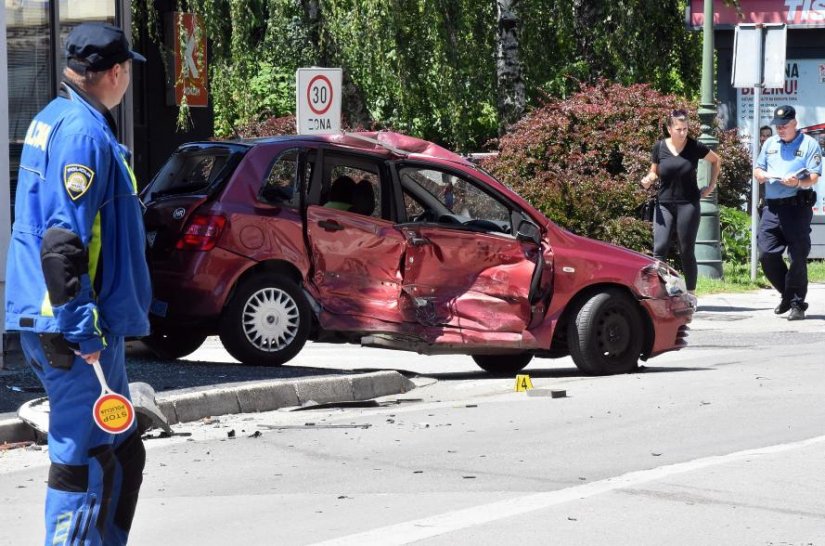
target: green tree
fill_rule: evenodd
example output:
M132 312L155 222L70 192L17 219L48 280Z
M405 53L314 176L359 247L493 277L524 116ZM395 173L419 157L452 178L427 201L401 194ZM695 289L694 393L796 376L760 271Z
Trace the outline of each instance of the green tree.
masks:
M459 0L177 0L177 10L201 14L210 43L210 97L214 105L216 134L230 136L241 125L294 113L294 73L301 66L341 66L344 73L344 117L351 125L387 127L432 140L460 151L478 151L498 135L499 129L548 97L565 97L583 84L602 78L625 84L646 82L659 91L693 96L697 90L700 34L687 31L682 18L686 0ZM136 27L149 26L151 38L159 43L162 32L153 0L137 0L132 5Z

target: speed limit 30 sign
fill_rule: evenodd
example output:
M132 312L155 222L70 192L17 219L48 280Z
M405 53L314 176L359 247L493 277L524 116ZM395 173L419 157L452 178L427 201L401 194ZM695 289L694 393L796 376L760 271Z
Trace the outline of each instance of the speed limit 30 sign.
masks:
M340 132L341 126L341 92L342 72L341 68L299 68L296 73L296 98L297 106L296 121L298 134L323 134Z

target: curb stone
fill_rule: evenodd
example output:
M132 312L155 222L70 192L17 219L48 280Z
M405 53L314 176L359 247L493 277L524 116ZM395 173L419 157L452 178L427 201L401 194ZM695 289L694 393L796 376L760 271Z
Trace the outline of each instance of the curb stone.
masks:
M170 424L195 421L208 417L240 413L269 411L287 407L303 405L311 400L319 404L363 400L394 394L406 393L416 387L415 383L396 371L380 371L362 374L326 376L291 380L274 380L224 384L203 388L193 388L168 391L156 395L157 405ZM35 431L18 418L0 420L0 444L35 440Z

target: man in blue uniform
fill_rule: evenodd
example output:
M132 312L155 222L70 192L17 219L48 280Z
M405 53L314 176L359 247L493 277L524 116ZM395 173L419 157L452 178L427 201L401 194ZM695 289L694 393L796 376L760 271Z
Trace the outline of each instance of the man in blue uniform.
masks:
M24 355L44 386L50 400L49 453L51 462L46 499L46 544L121 545L127 541L142 481L145 453L136 425L120 435L108 434L97 428L92 417L93 404L102 391L91 364L98 359L111 389L129 397L125 365L124 336L144 336L150 331L147 317L151 291L145 255L145 239L136 182L129 164L129 153L117 142L115 122L110 110L120 103L130 82L131 63L146 60L131 50L122 30L106 24L87 23L77 26L66 39L67 66L58 96L34 118L27 132L22 152L16 198L16 214L7 261L6 329L19 331Z
M775 314L782 314L790 310L788 321L805 319L807 286L807 258L811 248L810 233L812 209L816 196L812 189L821 174L821 149L816 140L798 130L795 109L788 105L776 108L772 122L778 133L766 140L759 154L754 175L758 182L765 186L765 206L762 211L757 238L761 264L766 277L781 294L781 301L775 310ZM782 255L787 248L791 266L786 265Z

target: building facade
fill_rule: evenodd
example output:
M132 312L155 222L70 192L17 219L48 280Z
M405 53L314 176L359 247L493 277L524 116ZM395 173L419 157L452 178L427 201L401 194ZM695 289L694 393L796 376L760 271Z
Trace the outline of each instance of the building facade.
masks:
M63 50L65 38L74 27L83 22L98 21L121 26L131 35L131 2L127 0L4 0L4 9L0 15L0 300L4 300L6 259L10 231L14 216L14 202L19 160L26 131L33 116L56 96L65 64ZM208 104L203 108L193 108L190 131L176 131L177 107L167 101L170 86L174 92L174 79L167 77L160 47L149 39L147 29L141 29L140 34L131 38L132 46L147 57L148 63L133 65L132 85L122 103L114 112L120 140L133 150L134 169L141 186L145 185L177 146L185 141L207 139L212 135L212 112ZM176 3L172 0L154 2L162 19L171 17ZM6 345L6 335L0 335L0 368ZM4 309L0 306L0 334L3 334ZM161 37L171 45L176 36Z
M790 103L796 110L799 128L819 140L821 147L825 150L825 2L818 0L740 0L741 17L735 7L726 6L721 0L715 0L714 5L714 29L717 66L717 92L719 119L726 129L737 128L745 143L750 143L754 113L754 93L752 89L739 89L732 86L734 36L736 25L742 23L787 24L785 85L780 88L761 90L758 127L769 125L776 107ZM815 188L818 198L813 210L811 258L825 258L825 176ZM704 0L691 0L687 20L693 28L700 29L704 21L703 8ZM755 58L745 62L758 62Z

